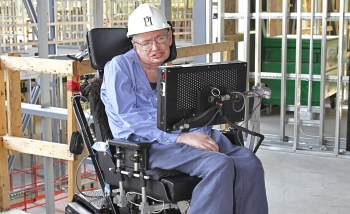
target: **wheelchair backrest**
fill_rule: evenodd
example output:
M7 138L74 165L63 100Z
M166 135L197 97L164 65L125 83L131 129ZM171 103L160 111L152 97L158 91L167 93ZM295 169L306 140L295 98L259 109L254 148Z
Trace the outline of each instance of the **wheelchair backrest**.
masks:
M90 58L90 63L93 68L100 71L104 69L105 64L109 61L115 56L125 53L132 48L130 39L126 37L127 29L125 28L95 28L88 31L87 36L87 40L88 50Z
M126 53L128 51L132 48L131 39L126 36L127 32L127 28L94 28L87 32L86 38L88 47L88 51L90 58L90 63L92 67L96 70L103 71L105 64L109 61L115 56ZM164 63L171 61L175 59L177 55L174 35L174 31L172 37L173 37L172 44L170 47L170 55ZM171 22L168 22L171 27Z
M115 56L126 53L128 51L132 48L131 39L126 36L127 32L127 28L94 28L87 32L86 37L90 59L90 63L93 68L98 71L98 77L94 79L86 89L88 93L88 98L90 102L90 110L94 121L93 130L98 141L104 141L108 139L112 139L113 137L109 127L108 120L105 110L105 106L100 98L100 89L102 82L103 71L105 64ZM170 47L170 55L164 63L174 60L177 55L174 35L174 31L172 31L173 35L172 45ZM170 21L168 24L172 26Z

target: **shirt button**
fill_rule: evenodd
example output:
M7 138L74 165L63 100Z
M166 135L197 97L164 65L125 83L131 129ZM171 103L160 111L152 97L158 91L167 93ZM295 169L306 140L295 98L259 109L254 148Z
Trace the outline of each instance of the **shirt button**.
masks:
M166 139L165 142L170 143L170 140L168 139Z

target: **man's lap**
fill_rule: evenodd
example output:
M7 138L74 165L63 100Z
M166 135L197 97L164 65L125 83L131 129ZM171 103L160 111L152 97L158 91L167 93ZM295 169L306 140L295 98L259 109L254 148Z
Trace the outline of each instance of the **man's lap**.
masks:
M249 150L244 147L234 145L220 132L216 130L212 130L211 137L219 144L220 152L207 151L192 147L182 143L164 144L154 143L150 151L150 168L176 169L191 174L188 172L194 172L196 168L211 168L220 167L220 164L228 163L228 159L231 159L235 168L249 170L249 168L256 170L256 168L262 168L260 160Z

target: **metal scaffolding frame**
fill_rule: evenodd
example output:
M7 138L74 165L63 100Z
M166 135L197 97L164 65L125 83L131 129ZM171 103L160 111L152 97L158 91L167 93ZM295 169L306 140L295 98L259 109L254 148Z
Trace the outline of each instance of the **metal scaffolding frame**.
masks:
M244 20L244 43L243 47L245 61L249 63L250 38L250 20L255 19L255 34L260 35L263 29L262 20L277 19L282 19L282 50L281 73L273 73L261 72L261 41L259 36L255 37L255 67L254 72L249 72L249 77L254 78L256 83L263 79L281 79L281 96L280 127L279 136L267 136L272 140L279 142L293 141L293 151L304 152L299 143L301 139L299 132L302 125L317 125L319 128L319 138L310 142L318 142L319 146L325 145L330 142L334 142L334 155L346 154L345 148L340 145L346 140L340 138L340 123L342 115L342 109L348 105L343 99L344 83L349 84L349 77L345 75L348 40L348 22L350 19L350 14L348 10L348 0L340 0L340 12L328 12L329 2L326 0L311 0L312 12L302 12L302 0L296 0L296 8L297 12L288 12L289 5L289 1L283 1L282 12L262 12L261 7L261 1L257 0L255 2L256 13L251 13L251 1L237 1L240 7L244 7L244 13L223 13L221 21L228 19L240 19ZM322 28L320 32L322 36L321 63L321 73L317 75L311 73L307 74L301 74L302 20L307 20L311 21L310 34L314 35L312 28L315 24L314 22L322 24ZM336 20L339 24L338 57L338 75L326 75L326 70L327 22ZM335 124L335 138L325 137L324 133L325 105L325 86L326 82L337 82L337 92L335 109L336 113ZM311 106L311 103L304 107L300 103L300 91L301 81L319 81L321 86L320 89L320 106ZM296 67L295 74L287 74L287 36L289 27L288 25L290 20L296 20ZM293 106L286 106L286 80L295 80L295 100ZM301 117L301 112L306 112L311 113L316 111L319 115L319 120L309 120ZM286 136L285 129L286 124L293 124L294 136ZM294 111L294 118L286 120L286 111ZM314 8L322 3L322 8L321 12ZM313 43L314 37L310 35L310 43ZM310 48L310 57L313 48ZM223 32L219 35L223 38ZM312 93L310 88L309 93Z

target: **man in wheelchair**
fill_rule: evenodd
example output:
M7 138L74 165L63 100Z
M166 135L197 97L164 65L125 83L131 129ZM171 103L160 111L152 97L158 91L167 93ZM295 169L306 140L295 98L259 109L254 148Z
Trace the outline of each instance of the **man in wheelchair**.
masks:
M131 140L141 143L145 141L151 142L148 156L149 160L148 165L151 169L158 168L168 170L176 170L201 179L193 189L190 206L190 213L199 214L225 214L234 213L241 214L268 213L268 210L264 178L264 171L260 160L248 149L243 146L235 146L222 133L207 126L185 132L164 132L157 128L157 89L158 69L169 57L173 40L171 27L162 12L155 8L146 4L142 4L129 16L127 37L131 38L132 49L124 54L116 56L105 65L101 90L101 98L105 106L108 122L114 138Z

